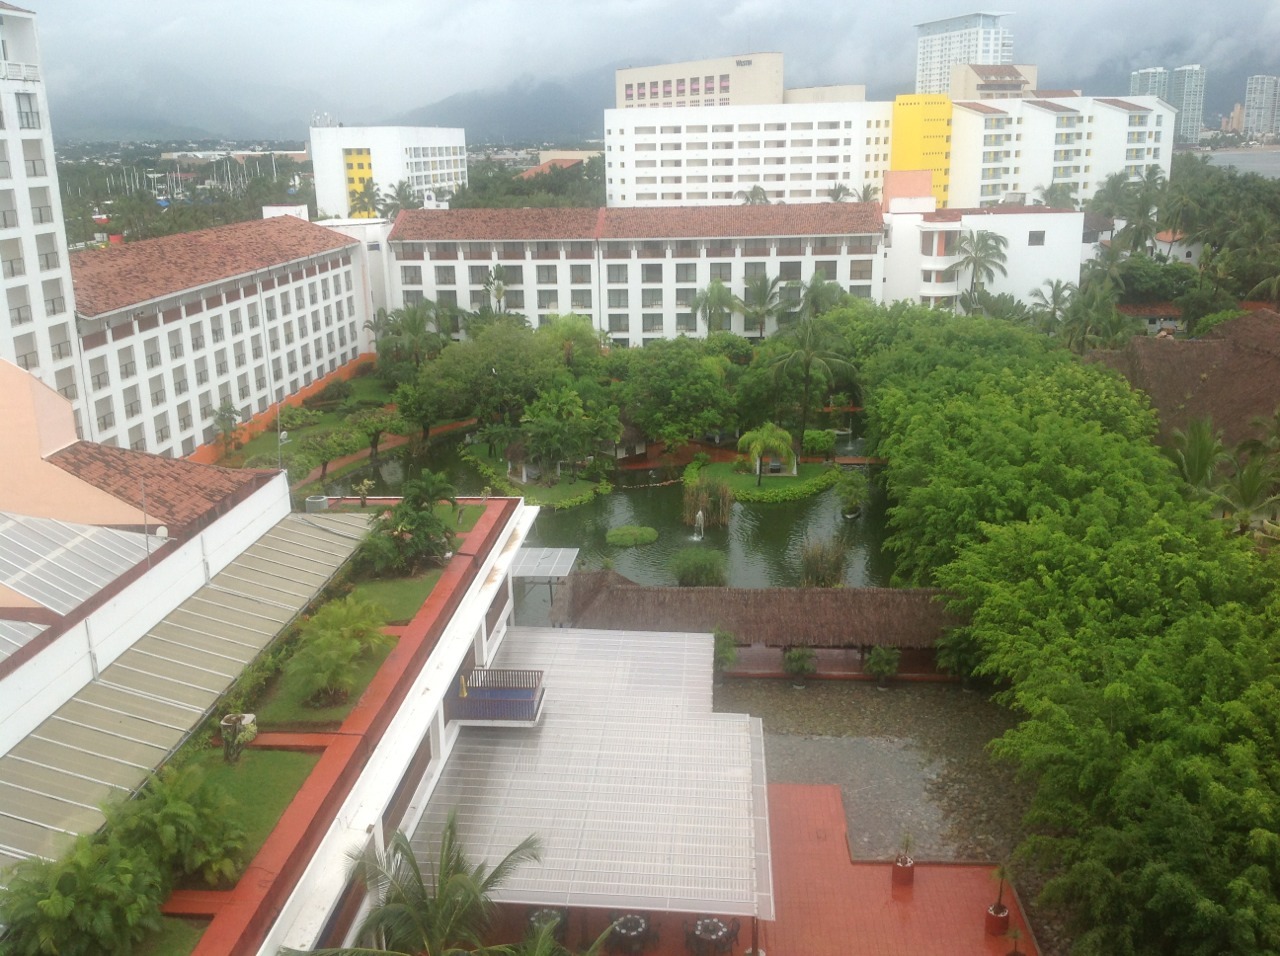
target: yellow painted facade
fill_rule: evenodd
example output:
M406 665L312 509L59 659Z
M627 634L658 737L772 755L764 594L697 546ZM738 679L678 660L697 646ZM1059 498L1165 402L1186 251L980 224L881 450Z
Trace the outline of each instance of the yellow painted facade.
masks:
M893 108L890 169L894 171L929 170L933 173L933 193L940 209L948 204L951 140L952 100L946 95L926 95L918 94L895 97Z
M366 182L374 179L371 158L371 151L367 148L343 148L343 155L349 208L361 192ZM376 213L371 212L351 213L352 218L376 218Z

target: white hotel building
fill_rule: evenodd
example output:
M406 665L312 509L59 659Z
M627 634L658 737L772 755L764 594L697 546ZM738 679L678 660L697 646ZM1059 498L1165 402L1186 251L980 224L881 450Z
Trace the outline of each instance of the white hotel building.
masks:
M72 254L80 334L74 352L83 389L75 407L81 436L91 441L183 457L215 439L214 413L230 401L245 420L365 352L363 325L371 310L360 241L291 216L277 217Z
M43 84L34 14L9 4L0 2L0 274L5 307L0 317L0 357L21 366L69 399L78 398L74 341L76 334L65 235L46 94Z
M421 199L429 199L442 190L451 192L467 184L467 162L465 132L462 128L425 127L386 127L314 126L310 127L309 155L313 163L317 208L325 215L342 219L351 217L351 200L370 179L384 192L389 192L398 182L407 181Z
M793 299L818 271L850 294L878 301L909 299L942 306L954 305L966 277L960 275L953 240L963 228L983 229L1003 235L1009 247L1009 275L990 284L991 292L1010 292L1022 300L1045 280L1078 281L1083 213L1041 207L960 210L935 211L927 172L905 181L890 176L889 214L879 204L733 205L688 208L423 210L402 212L390 234L392 305L426 299L472 311L491 303L485 282L494 266L503 266L506 310L527 316L536 327L553 316L570 312L587 316L617 347L640 346L665 337L706 335L705 326L693 311L694 296L717 278L741 299L748 279L755 275L780 276L788 286L783 295ZM729 330L752 338L760 333L735 312ZM936 234L953 235L950 246ZM932 236L927 256L925 232Z
M1091 197L1110 174L1121 172L1139 178L1151 164L1169 174L1175 111L1154 95L1125 98L1058 96L1051 98L924 103L913 97L891 102L784 103L712 108L675 107L661 110L606 110L605 116L606 203L611 207L710 205L736 202L758 185L773 203L828 203L831 188L840 183L856 194L868 185L882 190L885 172L918 168L933 126L920 121L924 110L941 111L951 134L944 189L949 207L993 205L1007 192L1024 192L1032 200L1037 189L1059 181L1072 184L1081 203Z
M659 111L619 109L605 110L606 203L611 207L725 204L737 201L740 194L761 186L772 202L825 202L832 187L839 183L855 193L867 185L880 186L884 172L890 169L892 102L845 101L715 107L675 107Z
M1000 201L1008 193L1021 193L1034 200L1037 189L1061 182L1072 186L1075 196L1082 202L1093 196L1109 175L1123 171L1130 179L1142 177L1149 166L1157 166L1166 177L1171 169L1175 110L1154 95L1124 98L1082 97L1048 98L954 103L950 131L952 152L948 205L955 207L989 205Z

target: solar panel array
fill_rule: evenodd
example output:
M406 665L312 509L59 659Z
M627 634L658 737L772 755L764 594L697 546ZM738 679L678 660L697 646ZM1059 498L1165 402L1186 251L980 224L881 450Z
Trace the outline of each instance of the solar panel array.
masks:
M0 759L0 884L7 866L31 856L55 857L78 835L98 829L104 818L99 808L111 799L126 797L186 738L245 667L314 596L353 552L368 524L364 514L287 516L167 616Z
M493 666L543 670L546 694L540 723L532 728L464 728L411 839L424 865L436 852L436 839L450 811L456 809L461 840L476 857L494 863L526 836L537 835L542 842L542 862L520 868L494 897L507 902L567 906L618 907L773 917L762 726L754 717L712 713L712 638L708 635L512 627Z

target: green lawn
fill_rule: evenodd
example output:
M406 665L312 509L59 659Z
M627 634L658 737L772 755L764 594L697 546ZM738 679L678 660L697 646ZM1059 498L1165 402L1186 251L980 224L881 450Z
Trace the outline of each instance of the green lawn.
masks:
M237 802L236 813L246 836L245 860L252 860L319 759L319 754L246 748L243 752L238 763L233 765L225 763L221 748L210 749L192 760L204 768L207 780L233 796Z
M352 594L356 599L369 601L382 607L386 613L388 622L395 623L407 622L415 615L434 587L443 569L435 568L415 577L405 578L378 578L355 583Z
M735 492L741 490L754 491L757 486L757 478L754 473L742 474L734 472L731 462L719 462L704 466L699 474L725 480ZM766 473L760 487L766 489L772 487L780 488L799 484L817 477L824 473L830 466L824 463L800 463L797 476L786 475L770 475Z
M554 485L546 485L540 481L528 484L521 484L513 478L509 479L511 483L531 504L544 505L553 505L564 500L581 496L597 484L579 477L575 483L567 471ZM507 461L502 458L492 458L487 455L487 449L482 443L476 443L468 448L469 453L500 471L505 471Z
M257 706L256 714L260 728L267 730L277 727L311 723L322 725L340 724L350 712L394 645L374 649L369 657L356 664L355 687L346 703L318 708L306 704L298 681L293 677L287 664L276 678L263 700Z
M161 930L143 939L133 951L136 956L186 956L192 952L207 927L207 923L203 921L167 917L163 917Z

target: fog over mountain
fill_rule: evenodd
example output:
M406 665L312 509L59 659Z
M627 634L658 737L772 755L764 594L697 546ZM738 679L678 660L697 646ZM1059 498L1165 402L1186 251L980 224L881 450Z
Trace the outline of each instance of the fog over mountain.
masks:
M894 4L797 4L774 0L731 0L718 4L670 0L474 0L464 4L435 0L221 0L213 5L157 4L151 0L35 0L55 135L61 139L144 138L192 136L303 138L312 113L325 112L343 123L423 122L466 126L470 142L578 139L601 133L601 110L611 103L614 68L765 50L784 52L788 86L863 82L872 98L888 98L914 88L915 23L969 12L971 8L940 0L908 0ZM1017 62L1036 63L1044 86L1082 88L1086 93L1124 95L1130 69L1200 62L1208 69L1206 122L1241 100L1248 74L1280 71L1280 5L1270 0L1234 0L1228 17L1203 2L1079 0L1068 8L1041 0L1013 0L1005 5Z

